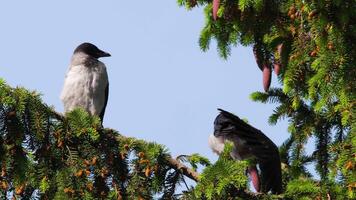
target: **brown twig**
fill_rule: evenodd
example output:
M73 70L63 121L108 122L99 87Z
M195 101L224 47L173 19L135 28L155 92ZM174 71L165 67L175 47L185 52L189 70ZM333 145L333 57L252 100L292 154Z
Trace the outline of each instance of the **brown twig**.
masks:
M167 163L168 161L169 166L173 168L181 171L182 173L183 174L189 178L197 182L199 181L199 174L195 171L191 169L177 160L172 158L167 158Z

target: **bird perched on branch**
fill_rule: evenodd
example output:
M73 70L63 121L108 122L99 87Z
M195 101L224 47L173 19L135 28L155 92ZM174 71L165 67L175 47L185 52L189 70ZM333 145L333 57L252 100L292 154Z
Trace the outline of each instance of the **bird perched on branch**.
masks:
M214 135L209 136L209 146L215 153L220 154L224 149L224 143L227 139L232 142L234 146L233 150L231 153L232 158L238 160L253 159L257 165L253 165L248 167L248 173L256 191L266 193L270 191L273 193L277 194L282 192L281 165L278 148L270 139L259 130L251 126L233 114L218 108L220 113L216 118L214 124ZM259 169L258 173L257 166Z
M60 97L64 105L65 112L69 112L75 108L80 107L84 109L92 115L96 115L100 117L101 121L103 121L103 119L108 98L109 86L108 77L105 64L98 60L101 57L107 57L111 56L110 54L101 50L91 43L81 43L74 51L67 74L66 75L62 92Z

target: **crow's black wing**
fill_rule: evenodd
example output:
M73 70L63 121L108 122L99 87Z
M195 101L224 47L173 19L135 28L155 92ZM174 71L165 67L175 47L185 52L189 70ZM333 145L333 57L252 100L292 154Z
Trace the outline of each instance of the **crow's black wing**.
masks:
M105 115L105 110L107 105L109 92L109 83L108 83L105 89L105 101L102 109L99 116L101 120L101 123L103 123L104 113Z

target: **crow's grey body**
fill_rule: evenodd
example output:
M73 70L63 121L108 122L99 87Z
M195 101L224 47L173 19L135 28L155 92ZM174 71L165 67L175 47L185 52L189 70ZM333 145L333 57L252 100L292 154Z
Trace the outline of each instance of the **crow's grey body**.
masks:
M61 95L61 99L64 105L64 111L68 112L76 108L81 107L91 114L99 116L103 120L105 110L108 98L108 92L109 86L108 77L105 64L98 60L99 57L111 56L110 55L98 49L93 45L88 43L84 43L75 50L70 63L69 69L65 78L64 85Z

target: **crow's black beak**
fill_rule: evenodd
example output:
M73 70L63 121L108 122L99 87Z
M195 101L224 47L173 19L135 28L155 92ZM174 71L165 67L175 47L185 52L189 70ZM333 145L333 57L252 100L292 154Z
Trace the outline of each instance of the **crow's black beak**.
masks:
M98 57L109 57L112 55L108 53L103 51L101 51L98 53Z

